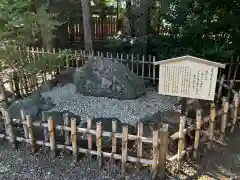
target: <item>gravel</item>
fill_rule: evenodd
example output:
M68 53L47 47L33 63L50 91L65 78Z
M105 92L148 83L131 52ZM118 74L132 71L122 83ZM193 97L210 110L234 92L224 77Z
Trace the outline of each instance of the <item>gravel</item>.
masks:
M96 160L86 156L79 160L78 162L74 163L70 155L59 156L53 159L50 157L48 152L41 151L36 154L30 153L29 149L22 145L16 150L12 150L8 144L2 141L2 146L0 146L0 180L60 180L121 180L121 175L120 166L109 163L105 163L102 169L99 171L97 167L98 162ZM142 170L138 173L135 169L131 168L126 175L122 180L151 180L151 174L146 172L146 170Z
M140 98L133 100L125 100L111 99L104 97L100 97L84 96L76 92L76 86L70 83L62 87L55 87L50 91L41 94L45 98L51 98L52 102L57 106L48 111L57 111L59 112L68 111L72 113L81 117L81 123L85 123L88 118L115 118L119 119L122 123L126 123L130 125L135 126L140 120L157 113L167 111L172 111L177 108L173 105L177 103L177 98L173 97L166 96L160 95L155 92L150 91Z

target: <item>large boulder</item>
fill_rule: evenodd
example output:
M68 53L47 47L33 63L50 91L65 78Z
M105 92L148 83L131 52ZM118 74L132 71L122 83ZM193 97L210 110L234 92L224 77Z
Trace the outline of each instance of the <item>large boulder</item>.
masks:
M101 57L90 57L85 65L81 68L77 68L74 74L73 80L78 92L84 95L90 96L105 97L119 99L121 100L134 99L141 97L145 92L145 85L143 80L122 64L113 59L109 59Z
M11 119L21 119L20 109L24 109L26 113L30 114L33 120L35 120L38 116L41 111L45 111L50 109L54 106L51 101L50 99L43 99L40 94L40 91L36 91L36 92L24 99L22 99L15 101L8 107L8 111Z

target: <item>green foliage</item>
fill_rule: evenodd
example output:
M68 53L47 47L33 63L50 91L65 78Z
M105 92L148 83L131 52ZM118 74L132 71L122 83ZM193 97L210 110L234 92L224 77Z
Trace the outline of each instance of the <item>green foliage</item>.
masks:
M13 44L23 47L27 44L32 43L39 41L40 37L39 34L42 34L42 37L44 37L43 42L50 41L53 37L51 32L62 24L55 20L57 14L46 12L48 11L48 7L43 0L37 1L38 2L27 0L2 0L0 3L0 41L6 41Z
M45 69L46 67L50 67L50 68L58 66L63 66L66 60L66 58L69 58L69 56L71 53L67 50L66 50L59 53L49 54L51 53L44 54L37 59L37 60L27 64L24 67L24 71L25 71L32 74L32 73L36 73L40 71Z
M145 45L147 40L148 54L156 55L158 60L184 55L188 54L216 61L227 60L232 56L239 55L240 53L240 17L240 1L232 0L172 0L168 1L158 0L151 0L150 19L149 24L151 29L151 33L144 37L134 37L134 43L130 44L131 38L114 38L104 40L104 47L110 52L113 48L120 52L141 53L138 47L141 47ZM132 12L126 12L130 17Z
M33 1L29 0L0 0L0 44L4 47L0 51L0 61L1 65L15 69L21 69L26 63L28 57L23 57L23 52L19 51L19 49L24 48L29 45L40 44L40 43L46 47L51 47L53 37L54 39L53 31L63 24L56 20L58 14L54 13L50 13L47 5L44 0Z
M4 47L0 48L0 57L1 69L5 67L10 68L11 68L17 71L18 70L22 69L22 68L26 63L28 61L26 53L22 52L21 51L17 46L11 45L5 45Z

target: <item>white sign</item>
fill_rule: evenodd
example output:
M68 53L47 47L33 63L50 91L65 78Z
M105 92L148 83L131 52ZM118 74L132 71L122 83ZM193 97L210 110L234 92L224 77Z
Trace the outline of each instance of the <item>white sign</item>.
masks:
M218 68L219 66L212 62L208 61L197 61L193 57L189 56L185 56L178 60L174 59L168 60L161 62L157 63L160 64L159 73L159 85L158 90L159 94L174 96L184 97L198 99L210 100L214 100L215 91L217 79Z

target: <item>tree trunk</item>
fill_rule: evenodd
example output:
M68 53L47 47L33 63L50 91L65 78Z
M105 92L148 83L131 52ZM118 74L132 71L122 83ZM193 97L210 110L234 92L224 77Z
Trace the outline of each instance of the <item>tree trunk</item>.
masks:
M149 10L150 4L149 0L135 0L133 1L132 2L132 13L133 19L132 23L133 25L132 29L134 33L135 36L140 37L142 38L142 42L143 42L139 48L139 52L142 54L146 54L147 52L147 41L146 36L148 35L149 25Z
M84 46L86 50L92 50L93 48L92 31L92 26L91 9L90 0L81 0L82 4L83 20L84 37Z

